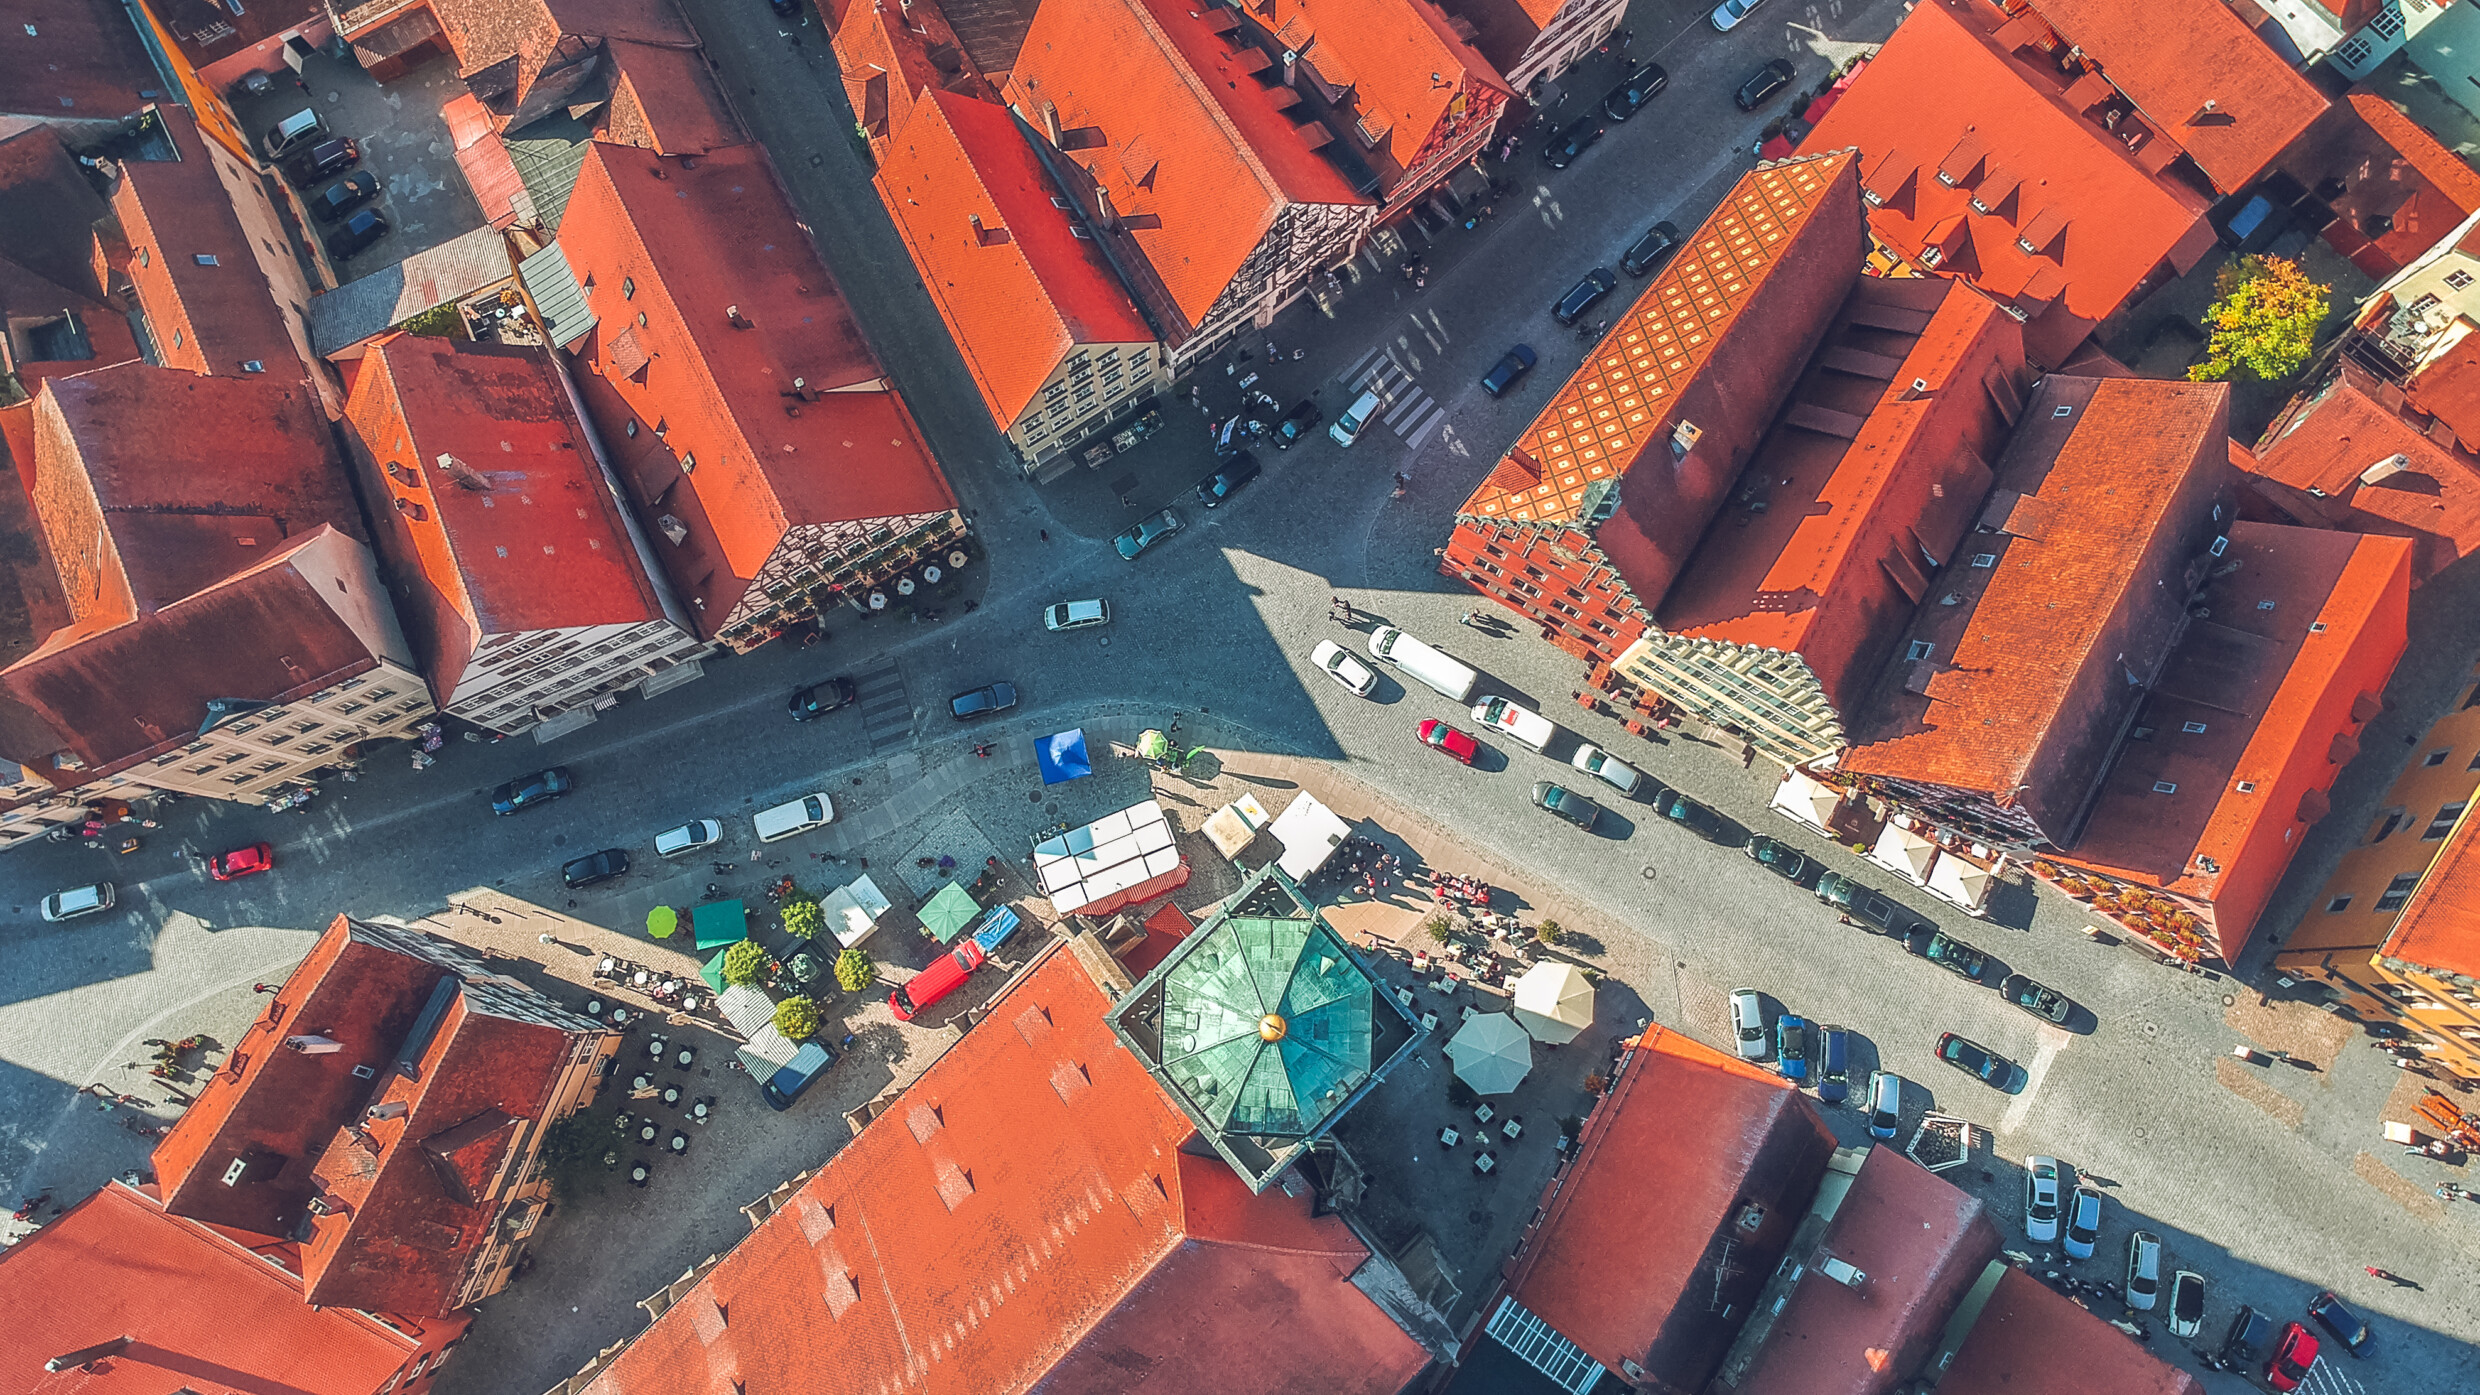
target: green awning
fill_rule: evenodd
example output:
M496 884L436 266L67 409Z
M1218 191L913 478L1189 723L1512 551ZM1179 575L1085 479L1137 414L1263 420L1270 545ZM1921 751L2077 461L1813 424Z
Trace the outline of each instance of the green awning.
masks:
M919 918L925 931L941 943L949 943L981 914L981 907L959 886L951 881L926 903L919 912Z
M729 946L717 952L700 967L700 978L714 991L719 994L727 987L723 967Z
M747 913L741 900L701 904L693 911L692 922L697 948L703 950L729 945L747 939Z

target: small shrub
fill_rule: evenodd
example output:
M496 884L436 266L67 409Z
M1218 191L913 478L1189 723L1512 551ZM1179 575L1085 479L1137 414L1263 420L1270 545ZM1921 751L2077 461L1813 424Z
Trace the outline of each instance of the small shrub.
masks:
M855 947L842 950L835 962L835 977L839 985L848 992L859 992L869 987L877 977L877 967L865 951Z
M766 952L755 942L744 940L731 946L724 952L723 975L728 985L747 985L756 983L763 976L766 966Z
M408 318L397 326L400 330L413 335L459 339L467 338L466 327L458 307L452 303L433 307Z
M783 928L788 935L801 939L814 938L824 930L823 912L815 899L797 893L795 897L786 901L782 914Z
M1452 928L1451 922L1443 916L1436 916L1426 922L1423 928L1433 941L1444 943L1449 939Z
M1535 936L1540 945L1555 946L1564 941L1565 933L1556 920L1544 920L1536 927Z
M816 1002L806 997L794 996L777 1003L774 1015L774 1026L788 1039L797 1043L814 1036L820 1024L820 1016Z
M1607 1084L1606 1078L1599 1073L1587 1075L1584 1082L1584 1087L1589 1095L1598 1096L1602 1093Z

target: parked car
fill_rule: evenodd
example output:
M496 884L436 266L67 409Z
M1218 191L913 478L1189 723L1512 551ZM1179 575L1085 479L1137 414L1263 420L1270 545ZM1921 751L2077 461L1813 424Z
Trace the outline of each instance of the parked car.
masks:
M1666 262L1676 251L1682 240L1679 230L1669 221L1658 222L1628 248L1621 258L1622 269L1631 275L1644 275Z
M1719 32L1728 32L1757 7L1761 0L1723 0L1722 4L1712 11L1710 18L1713 27Z
M1262 473L1262 467L1251 452L1242 449L1220 469L1199 482L1195 489L1196 496L1205 509L1213 509Z
M1111 617L1107 602L1099 599L1054 604L1044 610L1043 615L1045 628L1056 633L1107 624Z
M1588 832L1594 827L1601 813L1599 806L1591 800L1552 782L1536 781L1531 790L1531 801L1538 807Z
M1868 1090L1869 1130L1873 1137L1883 1140L1896 1138L1900 1121L1902 1082L1900 1076L1879 1069L1871 1073Z
M1786 59L1777 58L1767 62L1750 75L1739 88L1735 96L1736 103L1742 110L1753 111L1787 87L1794 78L1794 66ZM1725 8L1734 3L1745 3L1745 0L1726 0Z
M39 914L43 921L56 923L110 909L116 902L115 888L111 882L101 882L72 888L48 895L39 903Z
M658 856L673 857L720 843L723 829L718 821L711 819L696 819L658 834L653 842Z
M1988 961L1985 955L1973 947L1932 928L1924 936L1917 927L1906 939L1907 948L1912 952L1968 980L1978 982Z
M2001 993L2009 1002L2038 1017L2062 1025L2069 1021L2075 1010L2075 1004L2063 995L2020 974L2011 974L2001 981Z
M324 245L331 261L344 261L360 254L387 235L389 226L384 217L375 210L365 208L352 213L340 227L326 237Z
M1018 704L1018 694L1010 682L1000 681L975 689L953 695L950 701L951 715L958 720L968 720L1007 710Z
M1822 1028L1819 1034L1819 1098L1826 1103L1839 1103L1847 1097L1850 1050L1850 1033L1843 1027L1830 1025Z
M495 814L505 816L561 797L575 789L573 778L565 768L555 766L499 785L492 791L491 806Z
M2175 1273L2170 1288L2168 1325L2173 1336L2184 1339L2195 1337L2201 1328L2204 1312L2205 1281L2201 1275L2193 1271L2180 1270Z
M1786 843L1762 835L1752 838L1743 849L1758 865L1796 884L1804 879L1814 865L1810 859Z
M1375 391L1363 391L1328 429L1329 438L1342 447L1350 447L1385 404L1385 400Z
M1641 783L1641 773L1631 766L1590 743L1582 743L1569 763L1575 768L1617 788L1624 795L1633 795Z
M1490 696L1471 709L1472 718L1483 727L1512 737L1538 751L1544 749L1557 731L1547 719L1503 697Z
M1883 895L1843 874L1827 870L1819 876L1813 892L1821 902L1846 914L1853 923L1870 933L1897 936L1906 934L1910 927L1928 928L1907 910Z
M2078 1182L2069 1201L2064 1232L2061 1241L2064 1252L2072 1259L2088 1259L2092 1257L2101 1230L2103 1209L2101 1192L2089 1184Z
M1296 443L1323 421L1323 414L1313 401L1304 400L1293 407L1273 429L1271 435L1276 448L1283 451Z
M1115 550L1123 559L1133 561L1144 551L1164 538L1182 529L1185 523L1175 509L1165 508L1116 536L1113 543Z
M2307 1312L2355 1358L2365 1357L2374 1335L2370 1326L2331 1291L2325 1290L2318 1293L2307 1305Z
M285 166L286 175L296 187L304 188L341 174L358 164L360 156L358 144L350 138L331 138L316 142L293 157Z
M1439 719L1422 719L1416 726L1416 735L1423 744L1447 754L1468 766L1474 764L1480 746L1474 737Z
M2234 1315L2225 1336L2220 1355L2228 1363L2242 1368L2264 1362L2269 1354L2276 1328L2274 1320L2265 1313L2243 1304Z
M788 709L793 722L804 722L829 713L853 702L857 695L857 688L850 677L838 677L798 689L789 698Z
M2317 1340L2302 1324L2293 1321L2284 1328L2266 1367L2265 1376L2268 1387L2276 1392L2289 1392L2298 1388L2318 1359L2320 1347Z
M334 223L356 208L376 197L379 188L376 176L371 171L357 171L346 178L328 186L306 201L317 222L324 224Z
M2010 1061L1956 1033L1942 1033L1938 1040L1936 1051L1940 1060L2002 1091L2012 1090L2017 1067Z
M1589 112L1570 123L1547 142L1543 150L1544 162L1552 169L1565 169L1605 133L1599 115Z
M617 877L630 870L631 860L626 850L614 848L600 851L566 862L561 869L563 882L568 889L577 889Z
M275 122L261 139L264 157L271 162L280 162L324 136L326 131L323 121L314 108L305 108Z
M1314 648L1310 657L1313 665L1324 672L1338 684L1358 696L1368 697L1377 683L1377 674L1349 650L1332 640L1322 640Z
M777 841L827 825L834 819L834 807L830 796L823 792L818 792L765 809L752 816L753 830L760 843Z
M953 949L942 954L912 978L892 991L887 1001L897 1020L908 1022L963 986L986 959L985 952L974 938L965 938Z
M1738 1055L1744 1059L1763 1060L1767 1050L1761 999L1754 989L1740 988L1732 990L1728 996L1729 1014Z
M825 1046L815 1041L802 1042L791 1059L760 1086L762 1094L769 1106L778 1111L787 1110L832 1064L833 1056Z
M1801 1016L1786 1013L1777 1020L1775 1032L1776 1057L1778 1069L1783 1076L1794 1081L1804 1081L1808 1076L1807 1024Z
M1605 96L1601 104L1602 113L1613 121L1625 121L1668 86L1668 73L1657 63L1647 60L1636 68Z
M1721 817L1711 809L1675 790L1663 790L1656 793L1652 802L1656 813L1707 840L1719 843L1728 841L1727 827Z
M2151 1311L2158 1301L2160 1288L2161 1243L2158 1237L2149 1231L2137 1230L2130 1237L2125 1285L2125 1303L2131 1310Z
M800 16L800 0L768 0L771 10L781 18L794 18Z
M218 854L209 859L208 867L213 880L228 881L271 870L273 865L271 844L261 842Z
M1554 305L1554 317L1561 325L1572 325L1617 286L1616 279L1607 269L1596 267Z
M1537 355L1529 346L1519 343L1511 348L1480 380L1480 385L1493 397L1500 396L1537 363Z
M2054 1156L2033 1155L2026 1158L2026 1237L2033 1242L2043 1244L2055 1242L2059 1231L2064 1188L2062 1164Z

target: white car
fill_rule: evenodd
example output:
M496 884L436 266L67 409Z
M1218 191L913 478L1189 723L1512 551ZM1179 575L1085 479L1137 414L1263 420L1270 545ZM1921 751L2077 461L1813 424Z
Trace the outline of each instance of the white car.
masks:
M1896 1137L1900 1124L1903 1081L1892 1072L1872 1071L1868 1089L1869 1129L1872 1136L1882 1140Z
M1111 620L1107 601L1095 599L1056 604L1046 608L1043 613L1044 623L1047 629L1054 632L1068 631L1107 624Z
M2033 1154L2027 1158L2025 1229L2028 1240L2043 1244L2055 1242L2059 1229L2063 1185L2063 1170L2057 1158Z
M1737 1052L1743 1059L1760 1060L1768 1053L1761 1000L1754 989L1733 989L1729 995L1729 1013Z
M1367 697L1373 690L1377 681L1377 673L1333 640L1323 640L1314 648L1311 656L1312 664L1325 672L1340 685L1357 695Z
M1491 696L1470 709L1474 720L1486 728L1512 737L1537 750L1545 748L1555 734L1556 728L1545 718L1503 697Z
M2174 1275L2171 1286L2168 1325L2173 1336L2184 1338L2195 1336L2201 1327L2204 1313L2204 1278L2196 1272L2181 1270Z
M2093 1255L2100 1231L2103 1207L2101 1192L2087 1184L2080 1184L2074 1189L2067 1213L2065 1230L2061 1240L2063 1250L2071 1259L2088 1259Z
M39 905L40 918L47 922L59 922L110 909L116 902L115 887L108 881L56 892L43 898Z
M1718 32L1728 32L1757 7L1762 0L1725 0L1711 12L1711 23Z
M1628 795L1635 793L1642 776L1636 769L1590 743L1580 745L1570 763L1577 769L1602 780Z
M830 796L821 791L759 812L753 816L753 827L760 842L772 842L827 825L835 816Z
M658 856L673 857L720 843L723 829L718 821L711 819L697 819L658 834L653 842Z
M2148 1231L2138 1230L2132 1234L2129 1247L2128 1268L2125 1288L2127 1306L2137 1311L2151 1311L2155 1306L2159 1295L2160 1281L2161 1244L2157 1236Z

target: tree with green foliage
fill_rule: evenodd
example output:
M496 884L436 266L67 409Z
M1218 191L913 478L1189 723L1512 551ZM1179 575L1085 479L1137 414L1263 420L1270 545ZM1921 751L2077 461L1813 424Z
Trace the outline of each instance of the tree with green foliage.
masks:
M2216 298L2201 321L2209 337L2206 360L2190 367L2188 377L2195 381L2222 381L2241 374L2270 384L2285 381L2305 365L2313 351L2316 333L2328 313L2330 287L2310 283L2298 261L2278 257L2252 255L2231 259L2216 275Z
M603 1179L593 1166L613 1136L608 1120L591 1117L581 1108L551 1125L544 1133L540 1154L542 1170L559 1200L568 1201L599 1188Z
M749 985L758 982L765 972L767 957L763 948L753 941L744 940L730 946L725 950L722 971L725 982L730 985Z
M794 1043L805 1041L815 1034L820 1024L820 1015L817 1004L811 998L793 995L775 1005L774 1024L779 1032Z
M869 987L875 981L878 972L875 964L866 952L856 946L843 950L836 959L834 970L837 982L845 991L858 993Z
M803 939L814 938L822 932L825 924L822 910L816 899L796 892L784 905L782 916L784 930L790 936Z

